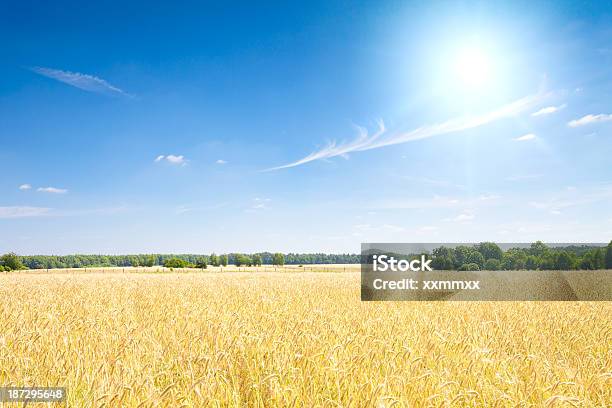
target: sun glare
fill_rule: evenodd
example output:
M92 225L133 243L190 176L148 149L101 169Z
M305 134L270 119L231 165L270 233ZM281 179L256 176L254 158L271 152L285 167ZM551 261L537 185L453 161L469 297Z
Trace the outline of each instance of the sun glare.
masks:
M474 91L482 88L490 82L492 71L491 61L488 55L482 50L475 48L468 48L460 51L457 55L454 63L454 67L457 78L456 79L460 85L468 90Z

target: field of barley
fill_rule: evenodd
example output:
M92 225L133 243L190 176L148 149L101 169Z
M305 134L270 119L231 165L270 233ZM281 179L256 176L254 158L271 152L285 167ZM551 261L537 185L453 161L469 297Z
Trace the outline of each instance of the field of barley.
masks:
M359 273L266 272L230 273L82 273L0 274L0 386L65 386L68 390L68 407L191 407L210 406L383 407L399 406L597 407L612 406L612 303L608 302L465 302L360 302Z

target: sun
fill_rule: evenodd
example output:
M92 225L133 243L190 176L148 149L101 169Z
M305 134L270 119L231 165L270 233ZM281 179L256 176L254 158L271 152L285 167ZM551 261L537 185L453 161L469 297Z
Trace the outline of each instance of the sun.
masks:
M456 55L454 62L455 82L463 88L469 91L478 91L490 84L493 71L492 61L489 55L482 49L474 47L461 49Z

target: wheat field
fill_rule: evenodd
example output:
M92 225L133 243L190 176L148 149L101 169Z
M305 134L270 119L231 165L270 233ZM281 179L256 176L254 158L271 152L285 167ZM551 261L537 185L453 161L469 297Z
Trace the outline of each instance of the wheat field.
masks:
M523 302L473 303L359 302L359 273L198 273L136 274L123 273L43 274L13 273L0 275L0 385L65 386L68 390L68 407L194 407L207 406L386 407L445 406L551 407L555 406L598 407L610 406L612 399L612 304L608 302Z

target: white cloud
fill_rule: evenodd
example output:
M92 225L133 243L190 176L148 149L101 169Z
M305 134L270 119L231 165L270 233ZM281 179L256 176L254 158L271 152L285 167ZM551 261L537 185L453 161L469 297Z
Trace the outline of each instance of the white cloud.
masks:
M220 159L216 161L216 164L221 164L219 165L227 164L227 161Z
M43 192L55 194L64 194L68 192L68 190L66 189L51 187L41 187L36 190L39 192Z
M259 198L257 197L252 200L251 206L244 211L249 212L254 212L257 210L263 210L271 208L267 205L272 201L270 198Z
M407 231L404 227L398 225L392 224L374 224L376 225L368 224L356 224L351 227L355 230L353 233L354 236L361 236L365 234L384 233L384 232L395 233Z
M19 218L32 217L42 216L47 215L50 209L42 207L16 206L8 206L6 207L0 207L0 218L5 219Z
M42 67L32 67L31 70L36 73L59 81L86 91L110 95L132 97L128 93L114 86L102 79L95 76L80 73Z
M446 220L446 221L459 222L466 222L471 221L476 217L473 214L465 212L465 213L460 214L455 217L447 219Z
M501 198L501 196L496 194L490 194L488 195L483 195L479 196L479 200L483 201L487 201L496 200L500 198Z
M375 133L370 136L365 128L357 127L359 133L358 137L352 141L338 144L334 141L324 148L294 162L264 170L269 171L298 166L313 161L345 155L351 152L362 151L429 138L434 136L458 132L479 127L504 118L512 117L531 108L548 95L538 94L520 99L488 113L478 116L466 116L452 119L442 123L431 125L425 125L409 131L395 131L391 132L386 129L382 120L378 121L378 127Z
M167 161L169 163L174 165L178 165L185 166L188 162L186 158L182 155L175 155L169 154L171 155L160 155L156 157L155 162Z
M568 105L564 104L563 104L559 106L551 106L543 108L531 114L531 116L535 117L554 113L565 108Z
M454 183L449 181L423 177L407 176L402 176L403 178L412 182L419 183L439 187L447 188L466 189L465 185L459 184Z
M177 164L184 165L186 162L184 156L180 155L170 155L166 156L166 158L167 161L173 164Z
M369 205L373 206L373 208L384 209L420 209L443 208L451 208L455 207L461 203L461 200L454 198L434 195L433 197L413 197L405 198L383 199L369 202Z
M512 140L517 141L525 141L534 140L536 137L536 135L532 133L529 133L515 138Z
M577 127L586 125L599 122L604 122L612 120L612 114L589 114L581 118L568 122L568 126L573 127Z
M33 187L29 184L23 184L18 187L20 191L21 190L29 190Z
M554 215L560 215L561 211L570 208L574 208L604 201L609 202L612 197L612 185L608 184L604 184L594 187L583 187L579 190L574 188L570 189L566 188L554 193L548 193L541 200L528 202L529 205L534 208L547 211Z
M405 231L405 228L403 227L391 224L384 224L383 226L382 224L382 229L394 232L400 232Z

